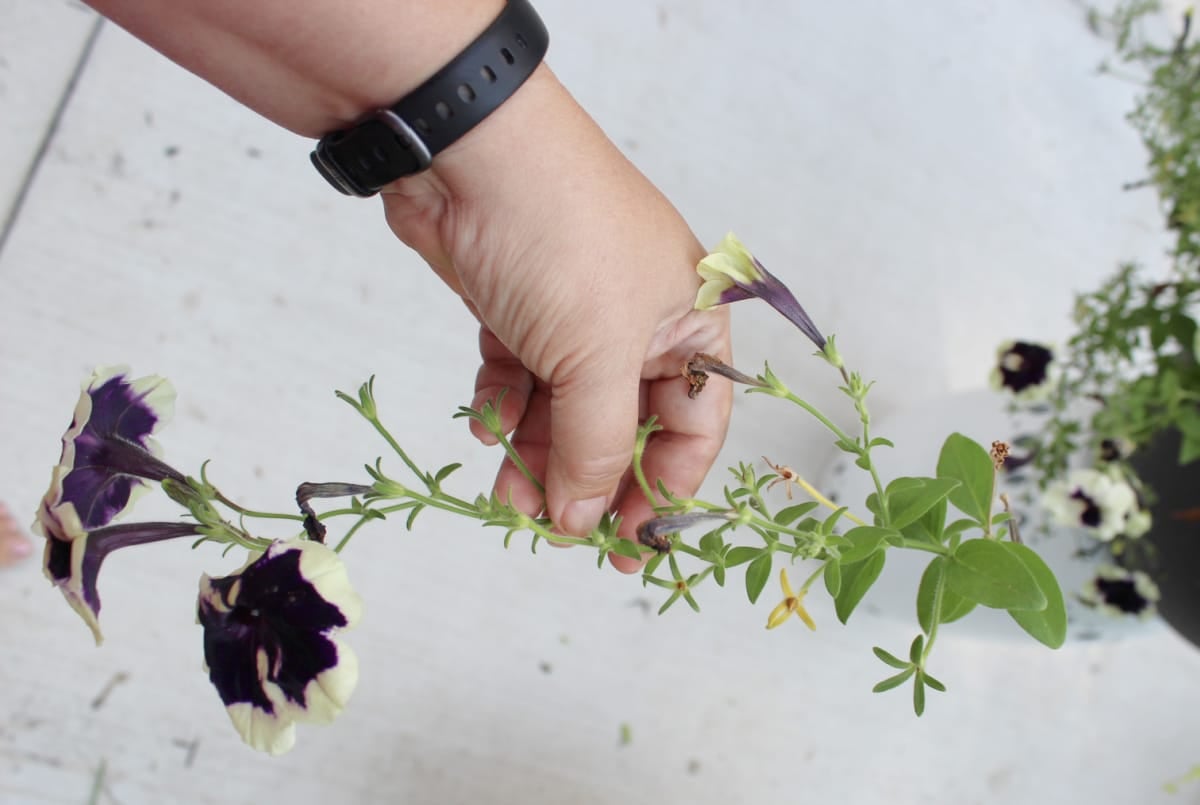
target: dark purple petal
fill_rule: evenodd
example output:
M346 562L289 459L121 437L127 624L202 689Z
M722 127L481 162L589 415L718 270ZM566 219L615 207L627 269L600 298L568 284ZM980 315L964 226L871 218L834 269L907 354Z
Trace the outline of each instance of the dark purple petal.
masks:
M174 522L123 524L87 531L82 528L70 509L65 506L54 512L43 505L38 514L38 527L46 538L43 566L45 575L59 588L68 602L90 627L98 645L103 640L98 620L101 604L98 589L98 576L104 560L111 552L120 548L197 535L196 524ZM59 513L69 515L60 520Z
M761 281L755 282L747 290L767 302L792 323L820 349L824 349L826 340L790 290L782 282L765 270L755 258L755 263L763 277Z
M204 630L204 652L209 676L244 739L257 748L277 753L290 747L294 720L327 720L339 713L357 678L356 660L330 633L355 624L362 606L346 580L344 569L334 553L317 542L303 541L290 543L277 542L239 572L222 578L202 577L197 617Z
M1028 342L1014 341L1002 348L997 367L1001 386L1017 394L1042 385L1047 381L1049 368L1053 360L1053 352L1045 346Z

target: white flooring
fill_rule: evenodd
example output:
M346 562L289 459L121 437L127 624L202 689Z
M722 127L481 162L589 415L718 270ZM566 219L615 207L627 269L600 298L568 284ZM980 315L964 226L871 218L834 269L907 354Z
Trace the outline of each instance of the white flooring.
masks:
M1200 762L1200 652L1157 624L1126 640L1073 642L1058 652L953 626L940 637L934 671L951 688L914 719L906 693L871 694L884 669L868 651L874 642L900 651L916 632L909 602L878 601L843 629L825 600L812 604L820 630L762 628L770 604L747 605L737 576L726 590L701 589L704 611L646 615L639 580L597 570L588 552L501 548L501 534L427 514L411 534L391 523L362 532L346 558L368 608L363 626L346 636L362 659L362 681L347 713L334 726L302 728L294 752L274 760L239 743L203 674L193 608L196 577L233 568L213 550L166 545L115 554L102 575L106 644L99 649L33 561L0 573L0 803L86 803L102 766L98 803L769 803L1200 803L1200 785L1169 796L1161 786ZM1111 52L1072 0L937 0L897 3L539 0L553 35L551 63L620 146L675 201L706 243L734 228L793 289L854 365L879 381L873 409L882 414L984 384L995 345L1007 337L1064 338L1072 292L1092 286L1122 259L1162 260L1161 218L1151 194L1120 191L1143 170L1139 142L1123 119L1135 88L1094 68ZM469 399L476 362L473 322L414 256L389 236L376 203L338 197L307 166L309 143L277 130L73 2L0 0L0 282L0 498L30 514L43 491L82 378L98 362L169 375L180 393L176 418L160 437L171 463L194 472L209 457L214 478L246 504L285 509L299 479L350 478L383 447L333 394L377 373L381 409L419 462L466 461L457 488L471 494L488 486L496 459L448 415ZM815 478L831 455L820 429L761 397L740 398L722 465L767 455ZM849 419L827 373L782 321L749 307L736 311L738 364L753 371L765 359L810 398ZM168 512L147 499L140 515Z

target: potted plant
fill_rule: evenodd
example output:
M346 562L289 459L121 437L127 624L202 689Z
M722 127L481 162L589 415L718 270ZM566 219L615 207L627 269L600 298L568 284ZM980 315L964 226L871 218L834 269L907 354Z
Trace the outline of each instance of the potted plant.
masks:
M1187 639L1200 646L1200 464L1200 367L1198 363L1200 304L1200 38L1194 34L1192 10L1184 13L1180 30L1170 41L1158 43L1144 33L1159 5L1153 2L1124 3L1111 17L1092 16L1093 27L1114 37L1118 63L1101 68L1140 81L1144 87L1129 118L1147 150L1147 174L1126 186L1129 191L1153 190L1158 194L1171 242L1165 268L1157 271L1132 263L1122 263L1098 288L1078 295L1073 312L1074 332L1060 347L1023 339L1001 345L993 372L994 384L1012 395L1014 407L1045 413L1044 430L1018 447L1034 472L1042 498L1054 523L1078 527L1091 536L1090 550L1109 560L1083 589L1072 592L1087 604L1120 617L1144 617L1156 610Z

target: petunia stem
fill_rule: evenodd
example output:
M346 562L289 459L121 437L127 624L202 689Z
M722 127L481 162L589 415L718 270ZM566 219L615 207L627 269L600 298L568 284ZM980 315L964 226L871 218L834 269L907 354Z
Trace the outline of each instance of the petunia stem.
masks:
M297 521L304 521L303 516L289 513L264 512L245 508L234 502L228 498L219 491L214 489L214 498L219 502L234 511L241 516L259 519L271 519Z

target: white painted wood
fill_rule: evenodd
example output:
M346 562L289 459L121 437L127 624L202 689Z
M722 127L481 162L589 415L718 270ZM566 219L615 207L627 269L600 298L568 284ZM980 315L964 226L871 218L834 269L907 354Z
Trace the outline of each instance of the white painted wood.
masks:
M3 157L0 161L0 223L6 220L60 99L74 70L88 33L96 18L92 11L81 4L64 0L0 0L0 144L4 145Z
M980 640L953 626L940 638L935 671L952 689L916 721L904 694L871 695L881 671L868 646L904 647L914 631L909 602L839 627L827 602L813 601L816 635L793 625L765 633L766 607L746 605L736 576L727 591L701 590L702 614L643 615L638 580L598 572L586 551L500 549L500 535L430 515L410 535L394 523L363 532L347 560L368 607L364 625L346 636L362 659L362 682L347 714L332 727L301 728L297 750L282 759L260 758L239 745L202 673L193 601L198 574L228 571L236 561L168 544L112 556L101 581L107 642L100 650L32 563L0 574L0 803L83 803L101 761L111 802L132 803L302 802L509 803L757 803L780 799L844 802L1172 802L1160 785L1197 762L1200 655L1163 628L1121 643L1071 645L1056 653L1017 641ZM854 4L620 0L605 4L539 2L555 36L550 60L618 143L674 198L707 242L734 227L801 298L854 364L880 380L877 409L983 383L994 344L1011 334L1061 338L1072 290L1093 284L1121 258L1157 255L1159 219L1152 198L1118 191L1141 170L1137 141L1122 120L1132 89L1092 73L1108 47L1089 33L1075 4L1042 0ZM297 480L350 479L385 447L331 394L378 372L378 397L396 432L422 464L466 460L457 487L469 495L489 483L493 461L448 414L469 398L476 359L470 318L413 255L389 237L376 204L338 198L307 167L308 143L276 130L111 27L105 29L0 265L0 491L16 510L34 510L84 372L101 361L169 375L180 389L177 417L160 438L170 462L194 472L207 457L213 479L250 505L285 509ZM768 454L815 476L829 444L763 397L740 399L725 462ZM759 309L740 309L739 363L752 369L764 359L831 409L839 397L807 346ZM137 516L170 516L171 509L146 499ZM97 708L91 702L120 672L129 674ZM620 724L629 724L633 742L619 746Z

